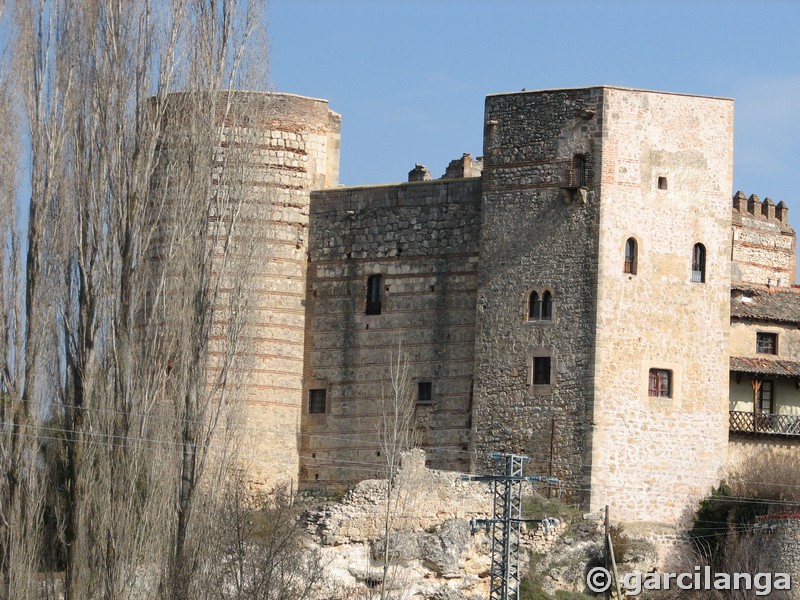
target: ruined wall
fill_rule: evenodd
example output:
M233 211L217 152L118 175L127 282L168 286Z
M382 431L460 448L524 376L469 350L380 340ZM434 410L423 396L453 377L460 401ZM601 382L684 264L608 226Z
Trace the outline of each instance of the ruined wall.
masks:
M412 400L416 401L419 381L432 383L431 403L416 405L416 435L418 443L427 450L430 465L442 469L466 470L470 422L471 377L473 363L477 251L480 223L480 182L477 178L319 191L312 194L312 218L307 297L307 325L301 480L308 485L352 482L385 475L385 462L377 436L382 423L381 397L389 388L389 351L396 351L399 339L408 358ZM366 314L368 277L382 275L381 314ZM326 400L323 414L309 414L309 391L313 389L325 389Z
M692 499L705 494L725 462L728 431L728 340L730 305L730 193L732 182L733 104L730 100L610 88L603 89L603 142L600 175L600 245L597 297L594 429L592 456L591 505L595 510L609 503L613 513L623 520L676 521ZM668 370L671 379L667 397L649 395L649 370ZM692 254L696 243L705 245L705 282L693 281ZM631 237L637 241L637 269L625 273L625 243Z
M474 470L484 470L488 452L526 453L532 460L527 471L532 474L553 474L566 480L566 491L574 500L585 496L583 490L588 471L587 438L590 430L593 381L594 325L599 211L596 178L600 175L601 89L570 90L506 94L487 96L485 114L482 219L476 331L475 380L472 437ZM529 320L527 303L531 290L553 295L552 318ZM533 370L537 358L550 358L549 384L535 385ZM575 173L575 155L583 156L585 182Z
M244 191L254 202L263 203L267 212L267 226L263 233L266 246L256 284L257 295L254 301L254 323L259 332L252 341L253 369L244 387L247 397L245 437L241 446L246 449L252 477L259 484L296 481L299 468L298 438L299 434L304 347L306 272L310 189L336 185L338 180L340 117L328 109L326 101L285 94L266 94L238 92L232 98L231 113L222 148L243 144L252 157Z
M735 194L733 200L732 227L732 279L734 283L744 282L759 285L790 286L794 284L796 279L796 236L788 221L788 207L781 201L776 205L769 197L762 202L756 195L747 196L740 191Z

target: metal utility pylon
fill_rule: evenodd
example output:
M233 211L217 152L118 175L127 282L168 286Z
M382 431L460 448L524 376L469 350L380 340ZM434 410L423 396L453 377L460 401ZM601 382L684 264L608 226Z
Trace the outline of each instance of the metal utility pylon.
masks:
M496 474L503 477L493 480L493 520L491 527L492 561L490 576L490 600L508 600L517 598L519 587L519 546L521 522L523 467L528 458L520 455L507 454L500 456L493 456L496 460Z
M491 525L492 561L490 575L490 600L514 600L518 599L520 579L519 557L521 526L523 522L536 522L541 520L535 519L522 519L522 483L528 481L535 481L556 484L560 481L556 478L540 476L523 477L524 464L530 459L523 455L493 453L491 457L495 462L495 474L484 476L467 476L469 480L491 482L493 487L493 518L476 520L475 525Z

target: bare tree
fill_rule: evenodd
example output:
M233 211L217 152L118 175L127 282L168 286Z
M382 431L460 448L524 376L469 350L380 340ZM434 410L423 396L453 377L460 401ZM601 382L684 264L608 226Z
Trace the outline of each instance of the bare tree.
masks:
M30 194L19 220L11 159L0 159L0 200L3 204L0 298L4 319L0 453L4 475L0 489L3 597L32 598L41 595L36 579L45 546L56 546L62 573L51 589L63 588L63 598L128 598L136 590L167 598L189 598L208 574L197 551L209 531L215 484L231 455L231 411L243 371L251 271L258 245L261 211L245 193L247 141L233 111L233 86L262 87L248 78L263 61L249 58L262 17L259 2L250 0L92 1L43 0L18 3L15 9L14 52L2 77L15 76L0 94L0 118L19 107L27 117L27 133L5 138L27 140L28 147L4 155L29 158L24 166ZM240 131L241 150L222 151L225 136ZM27 229L21 236L17 228L23 218Z
M398 338L396 346L388 351L388 380L382 383L380 434L381 453L384 458L387 483L383 522L382 571L380 590L380 599L384 600L388 598L393 587L397 586L396 567L392 554L392 534L398 530L398 523L402 520L404 504L413 490L401 488L396 477L401 463L403 453L415 447L415 407L408 356L403 348L402 339Z
M218 566L203 598L210 600L299 600L316 597L326 583L323 564L320 551L305 544L307 536L303 529L300 509L286 487L279 487L268 494L261 492L254 495L246 493L244 473L230 479L219 505L219 514L215 520L214 541L207 549Z

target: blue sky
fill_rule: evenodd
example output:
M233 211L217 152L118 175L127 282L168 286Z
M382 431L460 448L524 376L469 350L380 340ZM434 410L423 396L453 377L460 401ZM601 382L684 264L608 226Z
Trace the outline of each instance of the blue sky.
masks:
M735 98L735 189L789 203L792 225L800 230L800 192L794 182L800 162L800 2L768 0L757 1L564 1L560 2L451 0L404 1L356 0L270 0L268 11L272 89L329 99L331 108L343 115L341 183L349 185L403 181L416 161L427 165L438 178L450 160L466 152L481 155L484 97L489 93L604 84Z

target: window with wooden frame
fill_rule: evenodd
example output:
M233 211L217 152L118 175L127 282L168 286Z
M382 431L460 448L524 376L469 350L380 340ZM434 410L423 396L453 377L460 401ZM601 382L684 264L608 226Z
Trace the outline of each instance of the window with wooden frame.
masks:
M308 414L326 414L326 389L310 389L308 397Z
M632 237L627 239L625 244L624 265L623 273L635 275L637 272L637 253L638 255L637 241Z
M778 334L766 332L757 332L756 337L756 352L762 354L769 354L776 355L778 352Z
M380 315L382 308L383 284L383 279L382 275L371 275L367 281L367 293L365 314L370 315Z
M759 402L759 409L761 414L772 414L774 407L774 382L771 380L762 380L758 394Z
M672 398L672 371L667 369L649 369L649 376L648 396L655 398Z
M692 282L699 283L705 283L706 279L706 250L703 244L699 243L694 245L692 256Z

